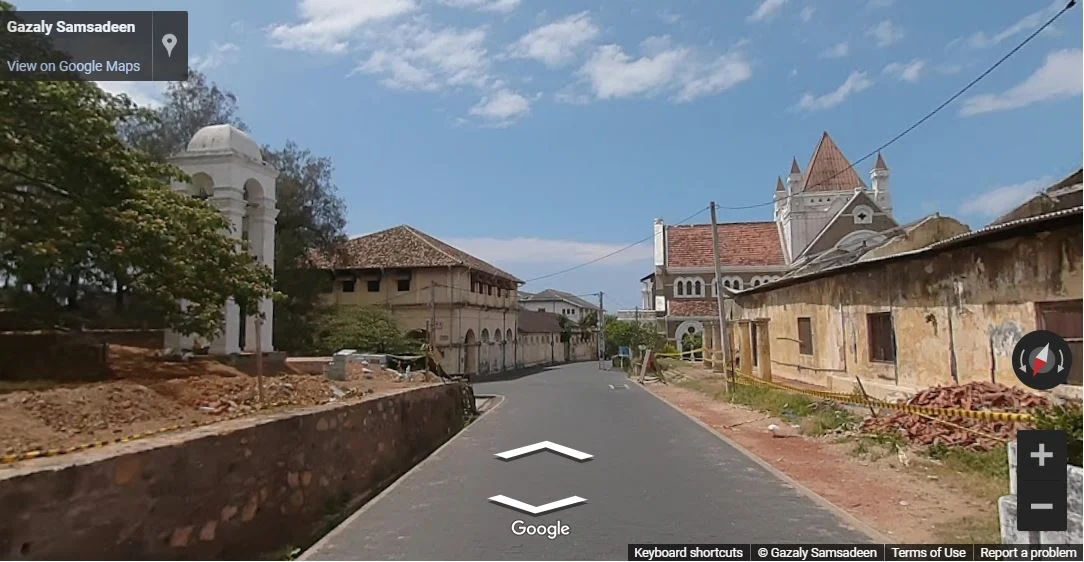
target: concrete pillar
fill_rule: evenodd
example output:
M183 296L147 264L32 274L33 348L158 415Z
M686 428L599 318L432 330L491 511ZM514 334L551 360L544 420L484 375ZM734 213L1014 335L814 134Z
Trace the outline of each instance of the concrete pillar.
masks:
M704 330L702 335L704 352L702 354L702 359L704 364L709 366L712 364L714 357L714 328L710 322L706 322L704 325Z
M212 201L214 205L227 219L230 225L230 236L240 241L246 204L243 198L243 194L241 188L222 186L216 186ZM240 344L239 339L241 322L239 306L230 298L225 304L225 323L223 331L210 345L210 354L231 354L240 352Z
M249 224L250 232L249 238L250 252L262 264L274 271L275 219L279 211L274 206L274 201L266 198L256 202L257 207L250 210ZM264 317L260 335L260 349L265 353L273 351L273 302L269 299L263 299L259 304L259 312L263 313ZM245 320L245 351L254 352L256 348L256 331L255 314L249 314Z
M759 318L754 321L754 327L757 331L757 358L759 375L762 380L768 381L772 381L770 343L770 330L769 319L765 318Z
M751 337L752 321L745 319L737 320L740 354L740 372L746 376L751 377L753 373L752 356L752 335Z

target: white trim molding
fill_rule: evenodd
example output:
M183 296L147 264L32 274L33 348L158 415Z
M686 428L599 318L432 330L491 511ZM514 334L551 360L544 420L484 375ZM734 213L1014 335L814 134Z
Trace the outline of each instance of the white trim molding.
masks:
M676 298L702 298L708 295L709 289L703 278L696 276L689 276L685 277L678 277L673 280L673 296Z

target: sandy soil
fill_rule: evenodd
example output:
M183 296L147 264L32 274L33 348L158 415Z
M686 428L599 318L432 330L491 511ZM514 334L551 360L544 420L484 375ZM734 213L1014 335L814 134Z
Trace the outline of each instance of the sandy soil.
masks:
M837 506L873 527L897 543L970 542L995 538L989 536L991 521L996 522L996 505L982 495L989 495L989 489L977 490L972 476L948 470L934 461L905 451L902 459L897 452L882 451L878 454L857 454L855 443L843 441L837 437L814 438L802 435L788 423L749 408L716 400L697 391L670 384L653 383L646 386L649 390L692 415ZM785 430L787 437L776 437L766 428L773 423Z
M110 346L110 366L115 378L103 382L57 385L38 381L0 386L0 452L15 453L38 449L62 448L100 440L105 440L180 424L210 422L222 417L257 411L257 378L211 359L197 358L188 362L165 361L144 349ZM321 375L300 374L292 372L270 374L264 378L265 403L288 402L293 406L306 406L391 391L422 383L422 374L415 374L413 382L398 382L395 376L374 365L366 374L359 365L351 368L345 381L331 381Z

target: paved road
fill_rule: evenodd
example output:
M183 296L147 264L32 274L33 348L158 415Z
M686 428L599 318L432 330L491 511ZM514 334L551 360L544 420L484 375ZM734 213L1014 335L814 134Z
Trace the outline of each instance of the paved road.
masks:
M475 384L476 393L504 395L505 401L485 415L306 553L307 559L415 559L476 560L513 559L627 559L627 543L873 542L871 538L845 525L831 510L823 507L676 410L633 384L620 391L608 387L628 383L621 373L599 370L596 362L561 366L518 378ZM495 458L494 454L547 439L594 455L584 464L546 451L508 462ZM499 493L537 506L577 494L589 502L535 518L486 501ZM545 525L560 521L570 527L570 535L555 538L513 535L511 525L516 520Z

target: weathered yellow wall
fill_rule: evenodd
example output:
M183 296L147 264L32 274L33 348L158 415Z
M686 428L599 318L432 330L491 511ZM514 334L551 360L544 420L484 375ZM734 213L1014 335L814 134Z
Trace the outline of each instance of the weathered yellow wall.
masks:
M1009 385L1019 385L1011 366L1012 348L1022 335L1037 328L1035 302L1081 299L1084 280L1081 273L1081 229L1078 225L1063 230L957 249L915 259L901 260L736 298L737 318L770 318L773 370L777 375L850 391L856 374L869 384L867 391L883 395L895 390L910 391L936 385L953 384L951 356L955 352L957 381L994 381ZM894 363L870 362L866 314L886 311L892 314L898 354ZM812 318L814 356L798 354L797 319L802 315Z

